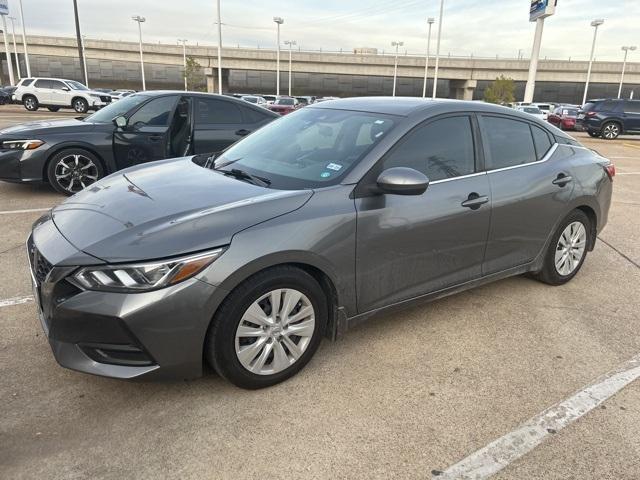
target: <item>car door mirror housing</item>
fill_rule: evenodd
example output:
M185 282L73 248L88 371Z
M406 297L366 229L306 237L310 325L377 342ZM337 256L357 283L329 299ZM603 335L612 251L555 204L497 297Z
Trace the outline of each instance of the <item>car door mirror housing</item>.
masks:
M117 116L113 121L113 122L117 128L123 129L127 127L128 123L128 121L126 117L122 116Z
M429 184L429 180L427 176L420 172L414 169L405 167L394 167L385 170L377 177L377 186L382 193L400 195L420 195L425 192Z
M63 87L60 89L67 92L70 91L70 88L68 87Z

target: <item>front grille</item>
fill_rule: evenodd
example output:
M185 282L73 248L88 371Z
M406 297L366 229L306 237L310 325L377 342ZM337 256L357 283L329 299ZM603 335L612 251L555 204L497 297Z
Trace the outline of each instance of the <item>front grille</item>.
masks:
M40 253L36 247L33 244L30 249L31 264L34 276L38 287L44 282L53 267Z
M105 102L106 103L110 103L112 99L111 96L100 96L101 101Z

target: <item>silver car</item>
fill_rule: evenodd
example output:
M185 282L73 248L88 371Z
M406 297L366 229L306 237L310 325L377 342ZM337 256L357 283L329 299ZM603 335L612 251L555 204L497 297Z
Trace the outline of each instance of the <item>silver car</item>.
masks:
M559 130L527 114L489 104L404 98L359 98L317 103L265 126L222 152L161 161L116 172L63 202L35 224L27 244L39 314L55 357L63 367L116 378L196 377L203 372L203 359L231 382L246 389L269 386L293 376L312 358L323 336L334 339L373 314L440 297L506 277L528 273L549 285L561 285L575 277L607 221L615 169L608 161Z

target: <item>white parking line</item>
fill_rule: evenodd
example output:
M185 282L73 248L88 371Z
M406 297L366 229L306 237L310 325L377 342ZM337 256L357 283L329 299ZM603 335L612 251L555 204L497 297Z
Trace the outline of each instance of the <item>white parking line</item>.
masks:
M640 172L617 172L616 175L640 175Z
M613 371L601 377L593 383L571 397L553 406L532 418L521 426L470 455L442 472L432 471L433 479L483 480L495 474L532 450L545 440L545 438L558 432L601 404L623 388L640 377L640 354Z
M51 209L51 207L46 208L26 209L18 210L14 210L0 211L0 215L17 214L24 213L43 212L47 211Z
M34 298L31 294L27 296L22 296L9 298L0 300L0 308L10 306L29 303L34 302Z

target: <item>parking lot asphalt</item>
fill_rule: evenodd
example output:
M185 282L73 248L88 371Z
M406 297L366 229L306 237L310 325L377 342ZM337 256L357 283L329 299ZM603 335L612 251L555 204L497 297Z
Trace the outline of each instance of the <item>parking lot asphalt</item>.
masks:
M349 332L335 343L325 341L310 364L292 380L265 390L244 392L211 373L198 380L157 383L116 381L68 371L58 366L44 337L32 301L24 242L32 222L45 210L64 199L46 187L0 183L0 269L4 273L0 293L0 478L116 478L444 478L448 468L572 395L640 355L640 136L606 141L575 134L580 141L615 161L618 171L608 225L576 278L563 287L549 287L526 277L511 278L398 313L379 316ZM574 422L544 438L539 445L509 463L495 476L502 479L640 479L640 381L634 381ZM70 114L27 113L14 106L0 107L0 125Z

